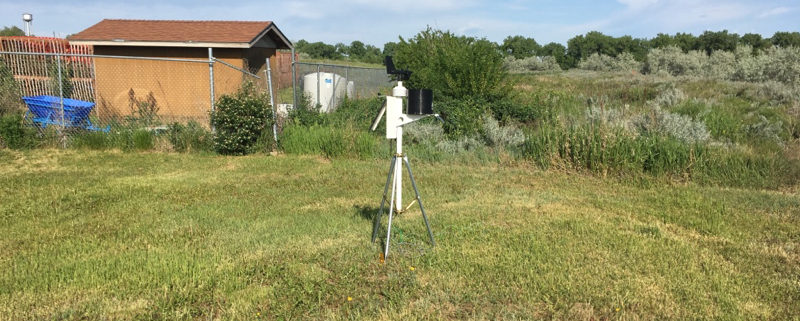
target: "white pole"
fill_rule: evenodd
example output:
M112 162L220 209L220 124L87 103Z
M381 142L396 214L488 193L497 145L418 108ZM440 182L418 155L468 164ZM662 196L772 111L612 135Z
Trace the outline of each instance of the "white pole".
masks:
M214 64L214 60L212 48L208 48L209 71L210 96L210 110L213 112L215 109L215 98L214 77L214 72L213 68Z
M396 151L396 157L398 157L398 161L395 164L396 188L395 190L397 194L395 198L396 202L396 208L398 212L402 211L402 168L403 164L402 159L403 152L402 148L403 126L397 126Z
M270 104L272 108L273 124L273 135L274 141L277 147L278 142L277 135L277 128L276 113L277 109L276 109L274 96L273 92L270 61L269 56L266 59L266 68L267 78L269 90L270 100Z

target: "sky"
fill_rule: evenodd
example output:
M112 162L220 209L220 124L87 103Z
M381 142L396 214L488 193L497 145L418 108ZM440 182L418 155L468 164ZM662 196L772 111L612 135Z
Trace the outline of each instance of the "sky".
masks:
M22 0L0 0L0 26L17 26L23 29L22 13L33 13L32 32L36 35L61 37L78 32L106 18L126 19L223 20L272 20L290 40L320 41L331 44L342 42L348 44L356 40L382 48L384 43L398 40L399 36L410 38L428 26L462 35L484 38L500 43L508 36L519 35L533 38L541 44L555 42L565 44L571 37L591 31L597 31L614 36L629 35L640 38L651 38L660 33L684 32L698 35L706 30L719 31L724 29L740 34L756 32L770 38L775 31L798 31L800 27L800 1L796 0L586 0L567 1L547 0L524 1L520 0L337 0L333 1L311 0Z

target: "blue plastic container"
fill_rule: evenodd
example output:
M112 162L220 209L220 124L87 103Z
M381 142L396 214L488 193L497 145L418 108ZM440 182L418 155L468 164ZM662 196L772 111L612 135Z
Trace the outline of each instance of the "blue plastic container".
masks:
M51 125L56 125L68 127L79 127L91 130L101 130L108 131L104 129L95 128L91 123L89 119L89 115L96 103L66 98L63 99L63 119L61 113L62 108L61 103L62 101L60 97L45 95L39 96L26 96L21 97L28 107L29 113L33 115L32 121L44 127Z

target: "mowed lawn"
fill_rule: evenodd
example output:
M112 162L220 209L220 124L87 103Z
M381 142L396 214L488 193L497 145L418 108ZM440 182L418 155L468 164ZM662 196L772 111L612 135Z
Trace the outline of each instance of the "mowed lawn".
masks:
M774 191L699 186L656 179L620 180L572 172L542 171L523 164L453 164L416 162L410 157L437 242L436 248L430 248L419 210L411 210L394 220L392 251L384 265L379 262L380 244L370 244L371 216L377 211L389 160L361 160L292 156L221 157L216 155L46 150L16 152L0 150L0 320L145 319L545 319L676 320L695 319L790 320L800 315L800 198L797 187ZM405 201L413 199L409 183Z

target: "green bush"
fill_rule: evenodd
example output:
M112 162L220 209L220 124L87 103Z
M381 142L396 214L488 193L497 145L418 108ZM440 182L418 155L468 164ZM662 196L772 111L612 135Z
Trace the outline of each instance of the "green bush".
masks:
M238 92L232 95L224 95L216 102L216 109L211 115L211 122L216 131L214 139L214 148L219 154L234 155L242 155L250 153L258 140L272 123L271 111L266 94L256 92L255 86L251 83L246 83Z
M477 135L480 131L481 127L481 118L487 111L488 104L484 99L473 97L466 97L462 99L443 98L434 105L434 111L440 114L444 120L443 128L445 133L449 138L454 139L461 137L469 137Z
M409 88L429 88L434 90L435 95L458 98L462 97L473 96L489 101L494 101L504 98L509 92L510 88L505 81L507 74L503 65L503 56L494 43L487 40L463 36L457 36L450 32L428 28L409 40L401 39L395 50L395 58L398 68L407 69L413 72L409 81Z
M0 147L6 147L14 149L24 149L36 147L36 138L37 130L24 124L24 120L21 114L15 113L2 116L0 116Z

